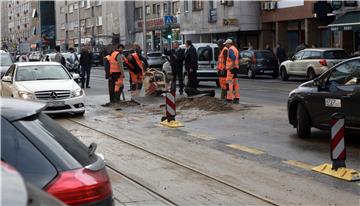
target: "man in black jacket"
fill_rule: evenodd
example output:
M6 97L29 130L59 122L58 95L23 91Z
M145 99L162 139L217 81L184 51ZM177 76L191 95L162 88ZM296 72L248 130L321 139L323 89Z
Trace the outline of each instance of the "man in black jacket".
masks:
M92 56L93 56L92 52L91 52L89 47L87 47L82 50L80 58L81 72L81 83L82 83L81 87L84 88L85 80L86 80L86 88L90 88L89 84L90 78L90 74L92 62ZM86 78L85 77L86 75Z
M185 57L185 68L187 72L188 78L188 82L187 87L189 87L195 89L197 88L197 78L198 60L197 52L196 50L192 44L193 43L189 40L187 40L185 45L187 49L186 48Z
M179 91L180 95L182 95L184 90L183 75L183 68L184 54L184 50L179 47L179 43L175 41L173 44L173 48L170 52L166 53L166 54L170 56L170 63L172 70L172 74L173 76L171 84L171 91L175 92L176 90L176 81L178 78L179 84Z

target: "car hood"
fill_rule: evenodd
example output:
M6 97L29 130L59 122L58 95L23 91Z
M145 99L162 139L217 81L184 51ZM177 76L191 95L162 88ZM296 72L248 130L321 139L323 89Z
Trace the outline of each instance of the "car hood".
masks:
M316 87L314 80L310 80L312 81L308 81L304 83L303 82L300 86L299 84L299 87Z
M25 81L17 82L17 85L22 88L30 92L42 91L57 90L68 90L72 91L76 89L80 88L78 84L71 79L67 80L51 80L31 81Z

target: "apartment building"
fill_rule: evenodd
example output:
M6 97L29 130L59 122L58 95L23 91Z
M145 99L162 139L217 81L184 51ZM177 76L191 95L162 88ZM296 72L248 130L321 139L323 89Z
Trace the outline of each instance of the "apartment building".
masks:
M260 30L260 3L257 1L223 1L209 0L211 1L195 0L193 1L185 0L180 3L181 10L180 19L181 35L183 35L184 39L189 39L195 42L214 42L219 39L233 38L240 47L246 47L249 41L255 48L258 46Z

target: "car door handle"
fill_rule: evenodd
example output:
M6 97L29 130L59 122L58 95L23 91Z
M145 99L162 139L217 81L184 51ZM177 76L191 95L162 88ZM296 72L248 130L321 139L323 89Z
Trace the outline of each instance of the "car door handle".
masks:
M348 93L350 94L343 95L342 98L343 99L349 99L355 94L351 93Z

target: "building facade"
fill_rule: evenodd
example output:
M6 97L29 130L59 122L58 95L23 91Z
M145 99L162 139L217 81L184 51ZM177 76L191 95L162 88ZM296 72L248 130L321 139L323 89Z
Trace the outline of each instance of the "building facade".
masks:
M257 1L210 1L194 0L196 1L183 0L180 5L181 9L180 21L181 33L186 40L189 39L195 42L214 42L219 39L233 38L240 47L246 47L249 41L255 48L259 45L260 23L260 18L259 14L260 10L260 3Z

